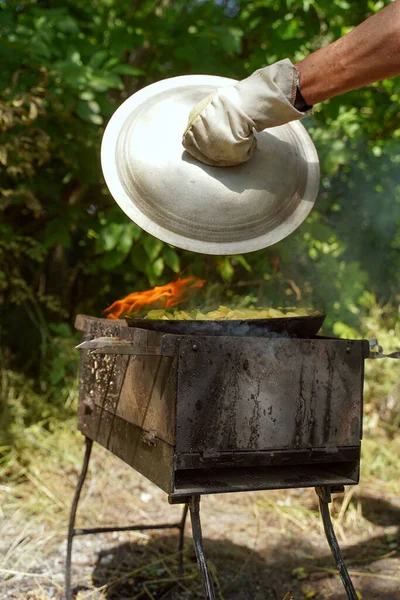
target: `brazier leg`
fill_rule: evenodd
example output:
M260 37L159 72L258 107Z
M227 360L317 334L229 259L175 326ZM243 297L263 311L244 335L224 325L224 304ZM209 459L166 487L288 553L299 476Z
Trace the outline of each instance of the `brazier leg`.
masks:
M201 573L204 588L207 600L216 600L215 594L212 581L205 558L204 554L200 515L200 495L193 495L189 504L195 550L198 566Z
M186 503L183 509L182 516L179 527L179 544L178 548L179 554L179 565L178 569L179 575L183 575L184 571L183 558L184 536L184 532L187 515L189 507L188 503Z
M325 534L338 569L340 577L347 594L349 600L357 600L358 598L349 574L343 558L340 549L333 527L329 510L329 504L331 501L331 488L327 487L317 487L315 489L319 499L319 503Z
M68 531L66 561L65 584L65 596L66 600L71 600L71 569L72 549L72 545L74 534L74 528L77 509L83 485L85 481L87 474L90 458L93 442L87 437L85 438L86 448L82 468L77 485L71 508Z

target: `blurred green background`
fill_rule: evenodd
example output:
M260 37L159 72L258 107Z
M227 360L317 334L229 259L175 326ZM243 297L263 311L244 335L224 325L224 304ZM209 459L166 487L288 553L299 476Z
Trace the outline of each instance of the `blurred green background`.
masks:
M25 0L0 2L0 312L0 443L5 460L11 448L28 443L30 427L50 429L75 411L77 354L73 320L78 312L99 316L112 301L132 292L168 282L182 272L209 280L201 301L209 304L212 299L233 303L310 306L328 311L325 333L348 337L377 336L387 351L400 346L400 166L399 78L385 81L319 105L304 122L318 149L322 170L320 194L312 214L294 235L271 248L245 256L207 257L175 249L149 236L128 220L107 192L100 169L100 143L105 124L121 102L141 87L163 78L192 73L216 74L240 79L266 64L288 57L294 62L342 35L389 2L349 0L225 0ZM382 419L390 428L399 424L400 410L398 371L389 361L370 361L367 367L366 414L371 423Z

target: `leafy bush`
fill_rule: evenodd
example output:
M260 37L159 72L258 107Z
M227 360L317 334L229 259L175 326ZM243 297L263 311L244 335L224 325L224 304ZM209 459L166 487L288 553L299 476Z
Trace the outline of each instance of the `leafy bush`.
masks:
M76 411L77 391L77 352L74 347L77 341L77 336L73 335L69 327L51 326L54 334L49 341L42 363L39 376L30 376L25 373L11 368L3 358L0 373L0 454L8 454L12 450L20 448L28 443L27 433L32 425L36 425L43 429L50 430L56 420L64 420L68 418Z
M370 295L396 311L400 281L400 209L398 104L400 95L399 79L388 80L322 104L305 122L321 157L322 176L320 196L309 219L295 234L271 248L242 257L205 257L174 249L144 233L126 218L110 197L102 179L98 160L103 127L119 103L139 88L162 78L189 73L214 73L240 79L261 66L288 56L298 62L309 52L339 36L387 3L328 0L203 1L191 0L54 1L22 0L0 4L0 86L0 331L6 390L3 394L5 420L20 429L36 419L65 412L75 360L70 337L74 315L79 312L99 315L112 301L130 292L172 280L179 272L192 273L210 281L201 302L250 299L270 305L303 304L328 311L326 333L360 332L368 317ZM387 309L378 326L385 328L392 310Z
M388 425L388 430L394 432L400 425L400 376L399 361L391 359L378 359L366 361L365 380L365 393L367 424L372 430L377 424L379 418ZM395 308L391 305L381 306L377 305L373 298L369 297L369 312L363 320L363 328L367 339L377 339L385 353L400 351L400 307Z

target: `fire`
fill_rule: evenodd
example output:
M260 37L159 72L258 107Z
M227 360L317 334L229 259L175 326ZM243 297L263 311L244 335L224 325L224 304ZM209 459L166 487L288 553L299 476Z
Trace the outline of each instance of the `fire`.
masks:
M188 292L203 287L205 280L201 280L191 276L183 278L180 278L163 286L157 286L152 289L140 292L134 292L122 299L116 301L104 311L109 319L118 319L130 313L137 313L145 308L156 305L157 307L166 308L177 306L187 300Z

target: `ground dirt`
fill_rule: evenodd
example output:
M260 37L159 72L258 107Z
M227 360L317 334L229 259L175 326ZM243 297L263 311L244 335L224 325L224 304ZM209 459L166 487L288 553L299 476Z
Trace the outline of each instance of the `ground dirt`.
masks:
M201 511L205 549L219 600L287 600L321 599L344 600L346 596L336 571L319 519L317 497L312 489L205 496L201 499ZM37 450L38 459L29 468L23 466L1 487L2 513L0 540L0 599L5 600L47 600L63 598L68 513L84 449L82 437L63 431L49 437ZM105 534L77 537L74 542L72 584L74 595L80 600L129 600L139 599L166 600L201 599L203 595L188 522L185 537L185 575L178 576L177 549L177 533L172 530ZM381 478L377 477L385 452L391 452L391 465L396 464L393 455L396 442L375 443L364 458L365 466L360 486L346 489L346 495L335 496L331 511L336 531L360 599L393 600L400 597L400 491L398 473L393 465ZM101 447L95 445L88 477L79 506L77 526L147 524L178 521L183 507L169 505L165 494Z

